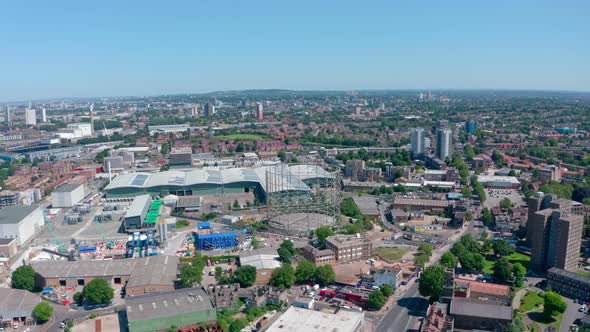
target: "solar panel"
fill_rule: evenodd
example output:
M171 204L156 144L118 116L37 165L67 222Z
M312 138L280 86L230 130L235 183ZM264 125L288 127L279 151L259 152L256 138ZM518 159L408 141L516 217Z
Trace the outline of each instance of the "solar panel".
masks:
M144 174L137 174L131 181L131 185L136 186L143 186L148 178L148 175Z
M178 176L174 177L169 178L168 183L172 184L183 185L185 181L184 182L184 177Z

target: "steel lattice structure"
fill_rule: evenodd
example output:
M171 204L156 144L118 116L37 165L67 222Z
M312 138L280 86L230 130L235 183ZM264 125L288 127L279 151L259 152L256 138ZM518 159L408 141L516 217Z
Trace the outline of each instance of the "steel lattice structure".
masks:
M292 235L299 234L305 234L318 227L332 224L340 212L340 179L338 171L329 172L318 165L297 165L289 166L282 164L266 169L266 194L267 214L266 218L272 227Z

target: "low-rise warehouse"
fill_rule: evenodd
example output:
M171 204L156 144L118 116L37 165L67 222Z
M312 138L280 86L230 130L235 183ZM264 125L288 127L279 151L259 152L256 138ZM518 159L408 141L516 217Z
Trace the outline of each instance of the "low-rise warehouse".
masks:
M51 195L52 203L52 208L61 208L72 207L84 199L85 192L83 184L63 184L54 190Z
M14 238L19 246L26 242L43 226L44 222L43 210L40 206L36 205L27 206L23 205L18 205L14 206L10 206L0 209L0 238Z
M361 312L341 309L334 313L330 313L310 310L291 306L288 310L277 319L267 330L269 332L293 332L324 331L353 332L361 332L364 326L364 313Z
M270 248L264 249L242 252L239 255L241 266L252 266L256 268L256 284L265 284L269 282L273 270L282 266L276 249Z
M436 200L426 199L410 198L406 198L396 197L393 203L393 208L401 210L406 209L412 211L416 210L421 211L440 212L445 210L451 203L447 200Z
M139 295L147 293L154 293L173 290L177 276L179 260L177 256L151 256L142 258L95 261L51 261L35 262L31 265L41 279L42 286L56 287L61 286L74 287L83 286L94 279L104 279L112 285L122 285L127 283L126 290L127 295Z
M142 332L166 330L173 326L181 327L203 323L215 323L217 317L209 296L200 288L187 288L174 291L130 297L125 299L129 331L132 332Z
M38 295L25 290L21 290L8 288L0 288L0 317L2 321L12 323L17 321L28 326L35 323L33 311L34 307L42 301Z

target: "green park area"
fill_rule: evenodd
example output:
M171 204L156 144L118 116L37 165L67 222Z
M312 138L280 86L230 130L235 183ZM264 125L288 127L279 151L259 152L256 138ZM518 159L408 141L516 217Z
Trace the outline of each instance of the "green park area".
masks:
M398 261L402 259L402 258L408 251L407 249L393 248L378 248L375 250L375 254L376 254L383 259L389 261Z
M520 305L517 311L515 311L515 324L526 327L526 331L544 331L550 328L555 331L559 331L562 318L567 305L560 296L554 293L550 292L544 294L536 291L527 290L520 300ZM548 303L545 298L547 295L552 298ZM550 310L546 310L545 305L551 305Z
M517 252L515 252L505 257L512 264L519 263L523 265L527 270L531 260L530 256ZM484 268L482 269L485 274L491 275L494 273L493 268L494 263L497 258L492 255L486 255L484 262Z

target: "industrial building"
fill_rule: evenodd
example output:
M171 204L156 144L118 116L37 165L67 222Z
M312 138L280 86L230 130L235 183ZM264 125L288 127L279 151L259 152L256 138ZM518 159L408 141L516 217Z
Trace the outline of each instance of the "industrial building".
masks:
M0 290L0 317L3 322L8 322L11 326L14 322L23 325L31 325L35 324L34 311L34 307L41 302L41 298L37 294L24 290L6 288L2 287Z
M214 324L217 318L216 311L212 305L210 297L200 288L187 288L166 292L129 297L125 300L129 332L142 332L167 330L172 326L179 328L190 325L195 325L203 323L208 324Z
M139 258L93 261L45 261L33 262L31 265L40 277L40 282L47 287L82 287L92 280L97 279L104 279L114 286L127 284L126 291L127 295L139 295L149 293L154 293L173 290L177 277L179 258L175 256L162 255Z
M279 260L279 256L276 249L272 248L265 248L265 249L246 251L240 251L239 257L241 266L252 266L256 268L256 284L267 284L270 279L273 270L282 266Z
M10 206L0 209L0 238L14 238L18 246L22 245L30 239L44 224L44 220L43 209L37 205L24 206L26 205L17 205L15 206Z
M16 239L14 238L1 238L0 241L0 256L2 257L11 258L15 256L17 252L17 246Z
M83 147L80 145L69 146L63 147L38 150L26 152L25 156L27 160L32 161L38 159L46 161L53 160L60 160L75 157L81 154Z
M130 231L139 230L145 228L146 226L145 220L149 211L152 200L150 196L146 194L135 197L132 203L127 210L123 220L123 223L126 231Z
M51 194L52 204L52 208L67 208L75 206L78 203L84 199L85 193L84 184L63 184L55 189Z
M334 313L310 310L292 306L270 325L266 331L271 332L280 332L284 331L295 332L322 331L355 332L359 332L363 330L364 326L364 312L342 309L336 310Z
M198 250L228 249L234 248L238 246L238 238L237 233L233 232L227 232L223 233L202 234L194 233L195 237L195 245Z
M498 176L478 175L478 180L484 187L502 189L520 189L520 183L516 177L512 176Z

